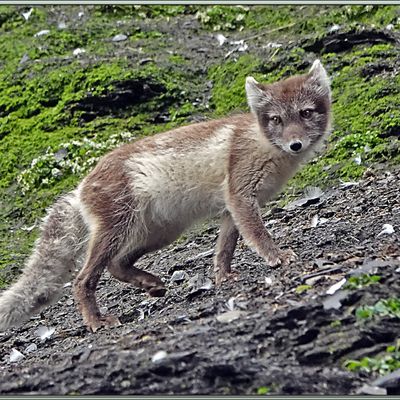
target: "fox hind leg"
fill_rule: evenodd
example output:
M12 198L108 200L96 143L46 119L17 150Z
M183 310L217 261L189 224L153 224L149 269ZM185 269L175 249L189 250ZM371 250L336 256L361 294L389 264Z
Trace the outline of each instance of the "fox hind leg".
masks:
M133 265L139 258L148 251L144 249L136 249L122 256L121 255L114 257L108 267L109 271L114 277L123 282L129 283L137 287L145 289L152 297L161 297L165 295L166 290L164 285L160 278L150 273L135 267Z
M110 261L111 257L111 236L106 234L92 233L85 264L74 282L74 295L78 308L82 315L85 324L92 332L96 332L102 326L108 327L115 326L120 324L118 318L110 315L101 315L99 308L96 301L96 287L103 271Z

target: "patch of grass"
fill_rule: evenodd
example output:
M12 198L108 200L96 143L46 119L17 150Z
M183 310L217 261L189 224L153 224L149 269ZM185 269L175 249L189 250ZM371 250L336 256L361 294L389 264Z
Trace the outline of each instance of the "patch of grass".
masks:
M336 321L332 321L330 324L330 327L333 328L340 327L342 324L340 320L334 320Z
M249 7L241 6L225 6L217 5L215 6L199 7L197 12L196 17L203 26L214 31L242 30L244 28L246 17L249 12Z
M306 292L307 291L313 287L309 285L300 285L296 287L295 291L297 294L301 294Z
M400 298L390 298L388 299L382 299L378 301L375 305L371 306L363 306L356 309L355 314L357 318L362 320L369 319L376 317L382 317L386 316L391 317L400 318Z
M378 355L375 357L365 357L359 360L346 360L343 365L346 369L353 372L357 372L376 373L380 375L384 375L388 373L392 372L400 368L400 358L399 341L397 341L396 345L388 346L385 353Z
M266 395L270 392L271 388L267 386L262 386L257 389L257 395Z
M380 282L381 278L381 276L377 275L364 274L357 276L353 276L349 278L344 286L344 289L348 289L353 290L358 289L375 284Z

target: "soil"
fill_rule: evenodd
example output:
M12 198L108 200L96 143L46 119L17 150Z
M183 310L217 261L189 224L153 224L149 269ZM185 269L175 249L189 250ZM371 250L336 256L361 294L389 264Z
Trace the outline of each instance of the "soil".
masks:
M217 288L213 283L212 264L213 249L218 233L217 220L202 225L168 248L142 258L137 266L159 275L167 285L167 295L162 298L150 298L142 291L115 280L106 272L102 278L96 295L103 311L119 316L122 326L88 333L74 304L70 285L66 285L64 295L60 301L19 328L0 333L0 394L148 394L255 394L267 391L274 394L321 394L340 395L383 391L388 394L400 394L400 380L392 378L374 382L377 375L347 371L342 364L349 359L357 359L383 351L397 339L400 326L400 320L389 315L359 321L354 311L362 305L373 305L379 300L397 296L400 288L400 168L388 169L383 165L368 171L361 180L322 190L312 189L284 207L276 200L262 213L266 224L279 246L293 249L299 257L287 267L269 268L240 238L233 261L234 279ZM214 33L199 32L193 17L182 17L169 24L159 24L156 29L165 35L168 46L179 48L193 61L193 68L206 69L210 60L226 56L227 49L219 46ZM326 291L342 279L362 274L375 274L381 277L379 283L353 290L343 287L331 295ZM52 336L42 340L35 331L41 326L56 328ZM9 361L13 348L25 356L17 362ZM202 102L208 103L209 89L201 88ZM381 234L384 224L392 225L395 232Z
M106 273L98 288L98 299L103 310L119 316L124 325L92 334L86 331L72 301L71 286L66 287L63 299L21 328L1 334L0 389L3 394L255 394L260 387L268 387L274 394L354 394L375 378L345 370L342 363L348 359L357 359L384 349L396 339L400 326L400 320L389 317L358 322L353 311L361 305L374 304L380 299L395 296L400 288L400 255L399 236L400 216L399 169L388 171L370 171L361 181L323 191L311 190L308 198L301 198L282 208L274 206L264 213L266 224L281 247L291 247L300 259L285 268L270 268L240 240L233 263L237 278L216 288L212 283L212 249L218 233L218 225L212 220L207 228L192 233L183 241L142 259L141 266L160 275L167 284L168 292L165 298L149 298L140 290L119 282ZM382 277L378 284L355 290L342 289L331 295L325 294L330 287L344 278L361 273L375 273ZM42 341L35 332L40 325L55 327L54 335ZM20 362L10 363L8 357L14 347L26 356ZM391 224L396 231L391 234L380 234L383 224ZM392 382L388 393L400 393L400 386ZM38 349L27 354L26 348L34 342Z

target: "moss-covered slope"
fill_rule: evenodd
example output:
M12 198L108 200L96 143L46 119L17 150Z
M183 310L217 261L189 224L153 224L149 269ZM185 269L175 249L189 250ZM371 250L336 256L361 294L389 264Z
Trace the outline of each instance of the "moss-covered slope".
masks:
M310 184L332 185L339 179L357 179L367 167L383 163L399 163L399 46L400 8L395 6L277 6L271 7L209 6L114 6L0 6L0 151L2 155L0 159L0 286L4 284L22 264L36 235L36 226L45 209L57 195L71 189L103 153L123 142L201 118L219 116L245 108L244 79L248 74L267 83L306 70L315 58L321 58L332 78L335 124L328 152L306 167L289 185L295 189ZM217 39L218 32L228 38L221 46Z

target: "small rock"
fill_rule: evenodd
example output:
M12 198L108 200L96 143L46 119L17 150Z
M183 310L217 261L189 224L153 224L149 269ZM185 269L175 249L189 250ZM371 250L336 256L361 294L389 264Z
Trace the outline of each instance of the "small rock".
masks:
M161 350L157 352L152 356L152 359L151 359L153 363L158 363L165 359L167 356L168 355L166 351Z
M172 283L173 282L181 282L187 279L188 278L188 274L185 271L181 270L177 270L176 272L175 270L170 279Z
M244 311L236 310L232 310L225 312L216 316L216 318L219 322L224 323L229 323L239 318L245 314L245 312Z
M197 274L189 280L188 285L188 286L193 288L195 290L193 291L202 290L209 290L211 289L213 285L211 279L208 278L203 276L199 276L199 274Z
M348 292L344 290L342 291L336 292L336 293L330 296L323 301L323 307L325 310L334 309L340 309L342 305L341 301L347 298Z
M26 357L20 352L14 348L13 347L9 357L9 361L12 363L18 362L22 360L22 359Z
M360 394L375 395L387 395L387 391L386 389L375 386L367 385L369 384L364 384L359 391Z
M123 34L119 34L115 35L112 39L113 42L119 42L127 40L127 35Z
M377 387L384 388L388 391L388 395L393 393L390 393L390 389L394 389L398 390L400 386L400 369L398 369L394 371L378 378L371 383L372 388L373 387Z
M31 59L30 58L26 53L22 56L22 57L20 61L19 60L19 64L23 64Z

